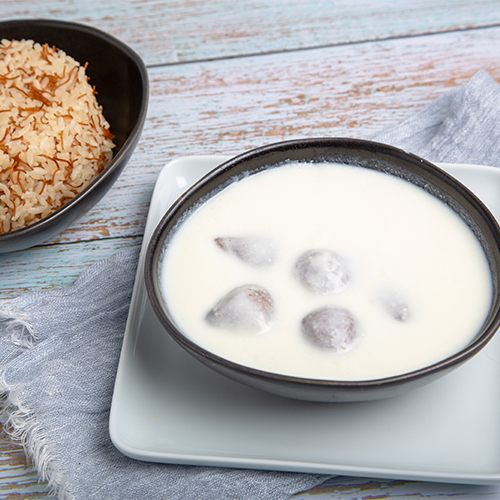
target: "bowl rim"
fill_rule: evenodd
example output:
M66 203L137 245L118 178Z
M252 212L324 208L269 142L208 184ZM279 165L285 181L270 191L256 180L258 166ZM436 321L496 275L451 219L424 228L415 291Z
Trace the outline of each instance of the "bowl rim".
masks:
M462 350L435 363L407 373L374 379L352 380L344 380L309 378L266 371L240 364L206 350L185 336L168 317L165 313L166 305L159 297L160 293L157 281L157 268L163 242L166 237L165 228L172 216L194 192L214 178L242 162L268 152L297 148L331 145L363 148L366 151L375 150L385 152L392 156L402 157L413 160L426 170L437 171L455 190L466 192L479 210L490 228L494 228L494 236L500 248L500 228L495 218L481 200L468 188L452 176L434 164L414 154L390 145L369 140L338 137L319 137L282 141L255 148L229 159L213 169L186 190L169 208L155 228L147 247L144 263L144 279L151 304L163 327L173 339L187 351L193 353L211 363L263 380L270 380L311 389L366 389L396 386L406 382L415 381L460 365L478 353L493 337L500 326L500 305L494 317L489 318L495 303L500 304L500 291L492 300L489 315L480 329L481 334Z
M138 115L138 119L120 150L90 184L80 193L64 205L45 217L25 227L0 234L0 242L4 244L28 234L42 230L44 226L51 225L61 218L83 199L87 198L97 187L108 179L120 165L123 158L129 156L135 147L135 143L145 123L149 98L149 82L147 69L143 60L132 48L112 35L92 26L76 22L41 18L25 18L20 19L13 19L0 22L0 35L2 27L11 26L19 26L24 24L52 28L61 28L73 30L77 32L92 35L105 41L121 51L136 65L141 79L142 87L141 103Z

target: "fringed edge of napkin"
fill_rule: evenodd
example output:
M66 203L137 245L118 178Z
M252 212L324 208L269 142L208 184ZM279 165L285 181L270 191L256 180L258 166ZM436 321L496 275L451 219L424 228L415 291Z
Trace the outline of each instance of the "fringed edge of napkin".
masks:
M30 348L34 346L38 340L38 337L34 327L30 321L29 315L22 311L18 308L6 302L0 308L0 322L5 322L7 325L5 331L7 335L10 335L10 340L13 345L24 348Z
M13 442L22 446L28 459L36 469L40 478L40 482L48 482L49 494L56 495L62 500L72 500L74 497L68 489L65 483L63 470L57 453L53 450L48 436L44 428L36 419L33 411L23 406L19 400L20 387L9 387L5 380L5 371L0 371L0 419L4 422L3 429ZM5 332L12 344L25 349L29 349L35 346L38 340L36 332L26 313L9 304L5 304L0 310L0 322L6 322L7 326Z

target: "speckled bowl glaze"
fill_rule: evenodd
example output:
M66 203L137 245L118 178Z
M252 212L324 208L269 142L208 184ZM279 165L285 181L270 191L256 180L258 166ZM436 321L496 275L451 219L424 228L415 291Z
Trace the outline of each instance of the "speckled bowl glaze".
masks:
M500 229L493 215L473 193L444 171L425 160L390 146L373 142L338 138L321 138L282 142L256 149L236 157L220 165L193 186L172 205L158 225L150 241L145 260L145 278L148 294L155 312L165 329L179 345L201 362L220 373L239 382L275 394L296 399L323 402L350 402L372 400L396 396L439 379L470 359L486 346L500 326L500 292L499 287L500 265ZM493 282L493 297L488 317L474 341L463 350L450 357L430 366L401 375L375 380L355 381L316 380L270 373L246 367L212 354L194 343L176 326L160 293L158 278L159 257L166 240L181 216L201 198L208 196L220 185L225 184L230 178L246 173L251 174L284 161L333 162L359 166L384 172L404 179L437 196L459 214L475 233L482 245L488 260Z
M0 235L0 253L12 252L37 245L57 235L83 215L101 199L117 179L130 158L137 144L142 131L146 116L149 92L148 74L142 59L127 45L108 34L89 26L63 21L37 19L35 20L13 20L0 23L0 39L31 39L42 44L47 43L62 50L82 64L89 63L87 72L91 85L96 87L99 102L103 107L105 117L110 124L116 146L113 151L113 158L104 171L80 194L64 206L45 218L25 228Z

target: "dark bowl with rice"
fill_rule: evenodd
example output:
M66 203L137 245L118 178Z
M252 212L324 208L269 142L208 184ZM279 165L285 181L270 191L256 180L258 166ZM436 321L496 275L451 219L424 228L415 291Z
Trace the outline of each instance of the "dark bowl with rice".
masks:
M54 173L50 179L41 180L38 190L45 194L57 183L59 177L65 177L70 187L78 184L83 187L81 191L74 190L58 202L61 206L47 215L38 215L39 219L19 228L7 221L0 234L0 253L22 250L42 243L59 234L88 211L103 197L120 175L131 156L139 140L146 117L149 89L147 70L141 58L128 46L110 35L92 27L69 22L37 19L33 20L13 20L0 23L0 40L31 40L45 47L44 51L59 49L82 66L73 73L85 70L85 77L93 90L109 128L109 134L104 139L110 138L114 144L111 158L104 159L104 152L99 154L103 164L91 179L84 183L70 177L70 170L78 161L65 159L80 154L75 151L65 152L58 157L55 153L42 154L37 150L40 157L46 157L49 165L63 167L64 174ZM27 197L24 179L30 176L35 177L37 169L26 164L25 156L15 155L14 142L0 144L3 154L11 147L15 161L11 161L8 178L17 184L17 192L5 182L1 182L0 205L11 204ZM44 105L44 89L50 87L50 81L39 91L36 81L30 94L31 104L20 109L27 116L39 111ZM4 141L8 133L15 135L5 124L0 131L0 140ZM17 144L28 142L27 135L18 131ZM68 133L62 124L61 130L54 141L63 143L63 134ZM62 80L65 84L73 72L64 72ZM66 111L60 109L58 119L63 120ZM19 217L19 208L15 206L10 210L15 214ZM77 137L76 142L86 144L85 140ZM78 122L78 114L71 119ZM90 118L93 126L97 118ZM8 82L9 74L2 76Z

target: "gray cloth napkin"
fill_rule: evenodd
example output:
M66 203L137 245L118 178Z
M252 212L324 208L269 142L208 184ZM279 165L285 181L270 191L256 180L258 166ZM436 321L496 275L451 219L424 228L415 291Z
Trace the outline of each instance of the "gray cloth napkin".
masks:
M0 302L0 417L15 438L22 442L42 476L62 499L87 500L91 499L124 500L134 499L199 500L210 499L225 500L280 500L321 483L330 476L322 475L155 464L129 459L116 450L109 439L108 421L114 381L137 266L138 250L126 250L93 266L68 289L39 292ZM465 85L447 93L402 123L379 134L373 139L395 145L433 161L471 163L500 166L500 86L482 70Z
M432 162L461 163L477 164L491 166L500 166L500 93L499 86L486 71L481 70L464 86L449 91L421 110L396 126L390 127L375 136L374 140L395 146L415 154Z

